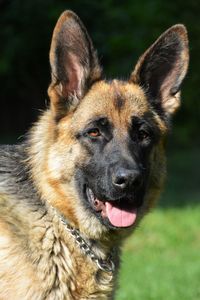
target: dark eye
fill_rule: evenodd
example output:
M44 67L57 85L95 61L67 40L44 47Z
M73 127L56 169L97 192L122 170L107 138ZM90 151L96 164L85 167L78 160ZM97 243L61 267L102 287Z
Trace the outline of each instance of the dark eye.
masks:
M148 139L150 135L149 134L146 130L140 129L138 133L138 137L140 141L143 141Z
M101 136L100 130L98 128L95 128L88 130L87 135L91 137L92 138L96 138L100 136Z

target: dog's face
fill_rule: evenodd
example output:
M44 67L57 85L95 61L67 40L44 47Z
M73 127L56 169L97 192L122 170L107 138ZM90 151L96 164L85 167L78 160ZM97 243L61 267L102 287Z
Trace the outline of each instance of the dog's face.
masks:
M159 141L161 133L157 122L153 114L142 90L136 85L118 81L113 81L109 83L101 81L94 85L78 108L73 117L73 124L75 124L75 135L80 146L80 151L84 152L84 155L78 154L84 159L77 164L75 179L78 192L84 204L100 221L103 224L110 228L119 228L132 226L135 222L140 209L143 207L145 194L148 189L151 153ZM79 125L81 119L83 123Z
M188 47L186 30L183 25L176 25L164 33L140 58L128 81L121 81L117 80L107 81L102 79L102 71L91 41L85 28L79 19L74 13L67 11L60 17L54 31L50 54L50 60L52 71L52 82L48 90L51 102L50 122L49 129L52 133L48 143L46 173L45 195L53 205L57 207L72 223L90 236L98 238L105 232L118 232L135 226L144 214L152 205L161 188L165 174L165 162L163 146L171 115L179 105L179 93L181 84L186 72L188 63Z

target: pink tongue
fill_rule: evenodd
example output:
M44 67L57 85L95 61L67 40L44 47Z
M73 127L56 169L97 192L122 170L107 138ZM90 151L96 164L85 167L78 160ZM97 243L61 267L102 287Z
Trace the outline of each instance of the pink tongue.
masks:
M122 208L113 206L110 202L105 202L106 208L107 218L108 216L109 220L113 226L120 227L126 227L130 226L135 223L137 215L137 209L134 208L128 211L127 211Z

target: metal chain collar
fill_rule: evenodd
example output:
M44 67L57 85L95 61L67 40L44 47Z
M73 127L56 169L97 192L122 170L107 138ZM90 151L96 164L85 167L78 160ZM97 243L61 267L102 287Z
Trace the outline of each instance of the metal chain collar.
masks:
M56 214L58 215L60 220L66 229L73 237L78 245L85 255L89 256L92 261L95 262L99 269L105 272L109 273L113 273L115 269L115 267L114 262L113 262L111 257L109 257L105 260L102 259L97 256L92 249L88 244L83 238L81 235L79 230L74 228L70 225L67 222L63 216L58 213Z

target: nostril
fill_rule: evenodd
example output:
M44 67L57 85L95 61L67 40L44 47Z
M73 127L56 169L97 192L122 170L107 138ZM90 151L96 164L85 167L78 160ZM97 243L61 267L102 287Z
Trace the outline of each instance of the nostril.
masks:
M140 186L141 184L141 174L137 170L133 170L125 169L121 168L123 169L118 169L116 173L114 174L113 175L112 182L113 180L113 185L117 187L117 188L124 189L128 187L135 186L136 188Z
M123 186L125 187L127 180L125 177L116 177L114 183L116 184L114 185Z
M118 187L122 189L126 188L126 187L129 183L129 182L130 177L129 170L122 169L118 169L116 173L114 174L113 179L113 184Z

